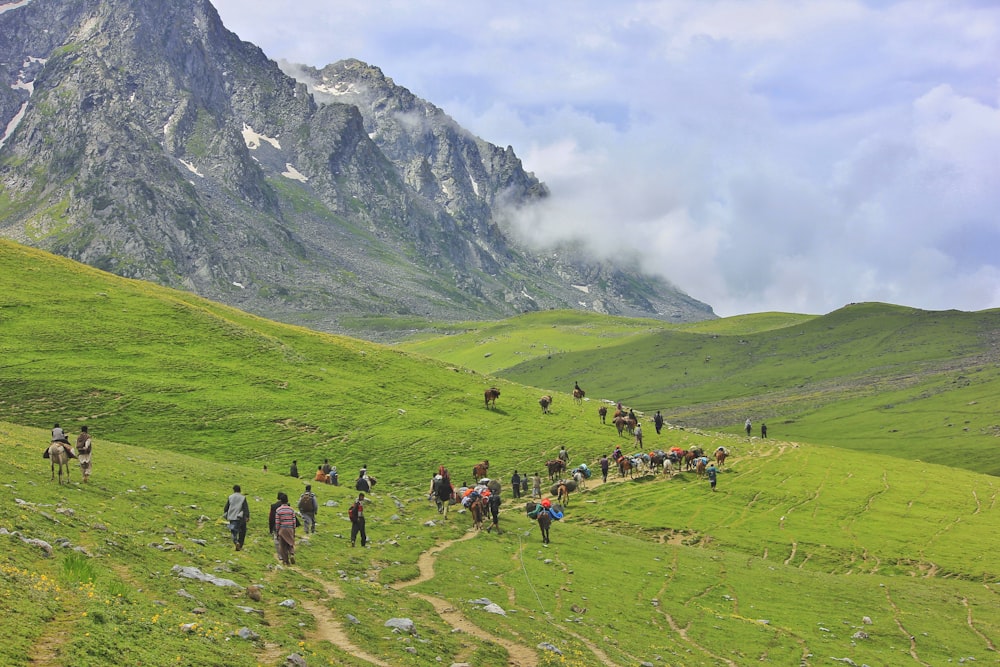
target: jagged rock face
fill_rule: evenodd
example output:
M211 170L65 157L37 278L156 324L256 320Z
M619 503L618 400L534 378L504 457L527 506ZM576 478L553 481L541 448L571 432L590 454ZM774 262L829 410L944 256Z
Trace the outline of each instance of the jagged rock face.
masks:
M13 84L0 92L0 217L0 234L123 275L183 288L272 318L340 332L345 317L409 314L453 320L493 318L539 308L582 307L614 313L689 320L712 317L711 309L663 283L563 251L556 262L519 246L495 223L500 209L546 196L545 187L524 170L511 148L500 149L470 135L439 110L363 63L347 60L319 70L303 69L313 91L283 72L258 49L225 29L212 5L203 0L76 0L35 0L0 14L0 70Z

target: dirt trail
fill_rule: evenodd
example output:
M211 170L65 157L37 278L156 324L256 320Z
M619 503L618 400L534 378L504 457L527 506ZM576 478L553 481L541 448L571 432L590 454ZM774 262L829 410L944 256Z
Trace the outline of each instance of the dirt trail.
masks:
M504 638L492 635L475 625L458 609L446 600L425 593L409 592L431 604L441 619L452 627L486 642L499 644L508 652L510 665L521 667L532 667L538 664L537 652L533 649ZM441 542L420 555L417 562L419 574L416 578L391 584L393 589L400 590L431 580L434 575L434 565L438 554L453 544L475 537L478 533L474 531L470 531L455 539Z

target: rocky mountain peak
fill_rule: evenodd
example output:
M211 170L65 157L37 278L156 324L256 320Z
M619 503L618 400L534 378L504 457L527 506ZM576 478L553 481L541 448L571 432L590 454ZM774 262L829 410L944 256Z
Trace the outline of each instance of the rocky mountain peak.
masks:
M557 262L520 246L499 223L503 206L527 206L548 194L544 185L524 170L512 147L502 149L468 133L444 112L387 78L379 68L351 59L318 68L276 63L226 29L207 0L77 0L33 0L0 13L0 34L14 36L0 42L0 69L11 84L0 92L0 210L0 234L126 276L178 287L269 317L331 331L352 331L359 319L401 315L452 320L495 318L541 308L588 308L606 312L685 320L712 317L711 309L657 280L564 251Z

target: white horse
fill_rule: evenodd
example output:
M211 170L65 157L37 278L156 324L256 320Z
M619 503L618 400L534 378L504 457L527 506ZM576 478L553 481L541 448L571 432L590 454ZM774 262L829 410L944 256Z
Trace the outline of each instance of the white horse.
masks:
M55 479L55 469L58 464L59 476L59 483L62 485L63 467L66 471L67 484L70 478L69 475L70 468L68 463L69 457L66 447L63 443L57 442L52 442L48 450L52 474L51 479Z

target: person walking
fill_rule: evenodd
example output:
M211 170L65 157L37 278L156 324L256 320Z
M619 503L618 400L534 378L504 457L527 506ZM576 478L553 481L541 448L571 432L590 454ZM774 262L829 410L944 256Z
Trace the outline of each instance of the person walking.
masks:
M246 496L242 494L240 485L233 485L233 492L228 498L223 510L223 516L229 521L229 528L236 551L243 550L247 529L247 524L250 518L250 512Z
M766 423L762 422L761 427L761 438L766 440L767 436L767 428Z
M285 565L295 564L295 529L297 522L295 511L289 504L288 495L282 492L278 495L279 505L275 511L276 542L278 559Z
M517 470L515 470L512 476L511 481L513 493L513 497L516 499L521 497L520 491L521 487L521 479L519 474Z
M563 463L568 465L569 459L568 451L565 446L560 449L557 458L563 462Z
M659 409L654 416L654 424L657 435L661 433L662 428L664 424L664 419Z
M293 460L290 470L290 476L294 478L299 478L299 473L297 465L297 460Z
M714 464L710 464L705 468L705 473L710 483L711 488L713 492L716 491L717 477L717 469Z
M450 474L444 466L440 466L432 484L432 491L438 511L447 519L448 511L454 491L450 478Z
M77 439L77 445L78 459L80 464L84 483L88 482L92 469L92 442L87 425L81 427L81 432Z
M526 496L528 495L529 476L526 472L521 479L521 495Z
M365 528L364 505L365 494L363 492L358 494L357 500L351 506L348 511L352 526L351 531L351 546L354 547L359 534L361 538L361 546L366 547L368 540Z
M541 479L540 475L536 472L532 477L532 497L535 498L541 497Z
M610 461L605 453L600 460L600 465L602 476L602 482L605 483L607 482L607 478L610 466Z
M745 430L748 438L751 436L752 424L751 418L748 417L745 422Z
M635 444L637 447L642 448L643 446L643 437L641 424L637 424L634 430Z
M316 527L316 516L318 509L318 500L315 494L311 490L311 485L307 484L303 493L298 500L298 506L302 519L304 534L315 533Z
M279 538L276 523L276 511L285 501L281 500L288 497L284 492L277 492L277 501L270 505L268 517L268 531L273 540L276 555L280 562Z

